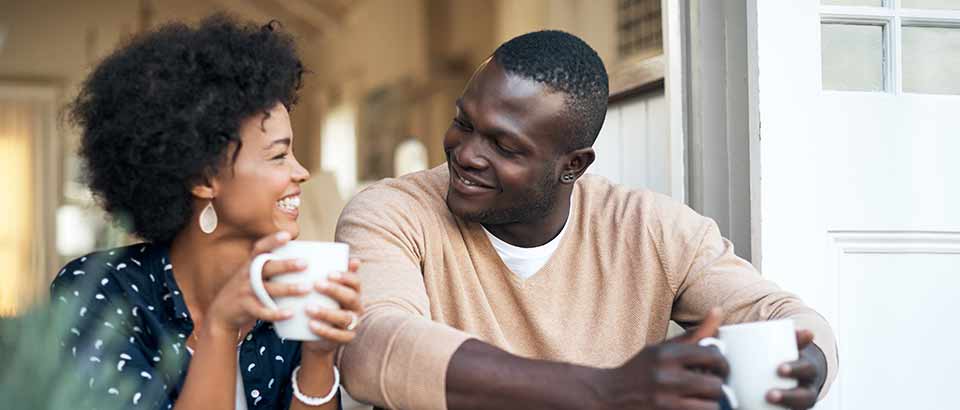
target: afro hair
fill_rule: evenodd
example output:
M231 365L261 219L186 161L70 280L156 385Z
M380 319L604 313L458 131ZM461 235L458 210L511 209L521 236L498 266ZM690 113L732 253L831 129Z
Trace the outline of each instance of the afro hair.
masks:
M170 23L135 37L103 60L84 81L77 97L68 108L70 118L81 130L80 154L87 184L105 210L143 240L162 243L171 241L186 225L192 214L191 185L213 175L227 162L228 147L232 142L241 148L239 130L242 120L270 109L279 103L291 108L296 101L304 70L292 38L275 21L263 26L239 22L224 14L217 14L191 27L182 23Z

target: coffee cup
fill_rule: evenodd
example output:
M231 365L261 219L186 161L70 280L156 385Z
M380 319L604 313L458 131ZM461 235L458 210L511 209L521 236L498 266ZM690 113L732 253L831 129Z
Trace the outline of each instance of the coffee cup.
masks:
M727 382L722 388L732 408L743 410L782 410L782 408L766 402L766 394L773 389L791 389L797 387L797 380L780 376L777 371L782 364L797 360L799 356L796 341L795 327L792 319L745 323L720 327L716 338L710 337L699 340L700 346L714 346L719 349L729 363L730 372Z
M311 319L306 314L307 307L314 306L335 309L339 308L338 302L328 296L316 291L314 284L327 279L327 275L332 272L344 272L348 270L349 254L349 246L345 243L305 241L292 241L267 253L260 254L253 259L249 270L252 289L259 300L268 308L288 310L294 314L291 318L273 323L276 332L281 338L304 341L313 341L322 339L312 332L308 325ZM269 278L273 282L306 285L312 290L307 295L272 298L266 291L262 274L263 267L269 260L282 260L285 259L300 259L306 262L307 267L304 271L287 273Z

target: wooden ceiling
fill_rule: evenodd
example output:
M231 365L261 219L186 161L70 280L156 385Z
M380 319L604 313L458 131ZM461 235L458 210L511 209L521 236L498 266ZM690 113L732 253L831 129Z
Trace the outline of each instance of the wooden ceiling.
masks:
M321 36L326 32L335 31L343 25L350 14L363 0L203 0L215 7L252 18L270 18L279 20L285 25L307 37Z

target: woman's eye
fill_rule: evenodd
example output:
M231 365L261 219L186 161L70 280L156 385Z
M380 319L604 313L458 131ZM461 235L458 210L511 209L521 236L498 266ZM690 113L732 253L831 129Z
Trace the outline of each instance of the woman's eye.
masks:
M458 118L454 118L454 124L459 128L463 130L469 131L472 130L472 126L471 128L467 123L462 120Z
M277 160L284 159L286 158L288 154L285 152L284 152L272 158L272 160Z

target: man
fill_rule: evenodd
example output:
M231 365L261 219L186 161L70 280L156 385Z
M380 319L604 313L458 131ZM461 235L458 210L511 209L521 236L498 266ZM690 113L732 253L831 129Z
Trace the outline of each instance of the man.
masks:
M614 186L600 177L583 175L596 156L591 148L605 118L608 88L604 66L595 51L575 36L555 30L522 35L502 45L475 73L457 103L457 113L443 141L448 163L435 169L377 183L354 198L341 215L336 235L364 262L360 272L365 287L367 311L354 342L342 350L340 360L349 393L362 400L396 409L532 409L717 408L728 366L718 351L695 344L722 323L791 318L797 323L801 360L781 366L781 375L799 380L798 389L769 391L768 400L787 408L811 408L837 370L835 342L829 324L795 297L762 279L750 264L735 256L730 243L721 237L715 222L660 194ZM702 326L674 339L664 341L670 319L689 327Z

